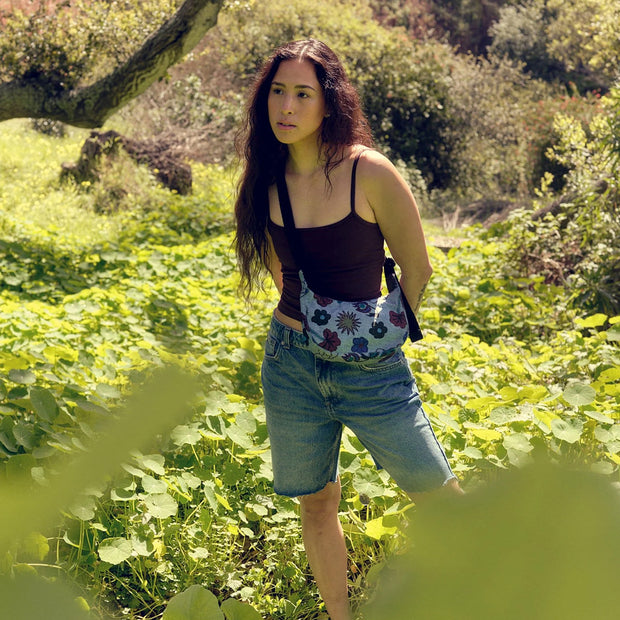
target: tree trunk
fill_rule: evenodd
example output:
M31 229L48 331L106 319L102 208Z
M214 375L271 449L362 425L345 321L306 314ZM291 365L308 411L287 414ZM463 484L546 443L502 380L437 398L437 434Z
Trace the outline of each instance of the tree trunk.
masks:
M12 118L48 118L79 127L92 128L101 127L108 117L143 92L154 82L164 76L169 67L181 60L201 40L204 35L216 22L223 0L186 0L175 14L156 32L149 37L140 48L127 61L93 84L74 91L62 91L51 94L41 83L16 80L0 84L0 121Z

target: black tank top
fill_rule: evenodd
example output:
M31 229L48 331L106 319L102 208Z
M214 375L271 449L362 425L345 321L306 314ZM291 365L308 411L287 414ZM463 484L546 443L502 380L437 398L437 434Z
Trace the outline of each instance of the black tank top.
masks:
M346 301L360 301L380 296L381 291L382 271L385 258L384 249L384 239L378 224L364 220L355 212L355 179L352 174L351 187L351 211L343 220L324 226L298 229L307 264L304 274L311 289L320 295ZM301 320L299 297L301 286L298 274L299 269L290 250L284 227L276 224L270 219L267 227L277 255L282 265L283 287L278 309L285 315L296 320Z

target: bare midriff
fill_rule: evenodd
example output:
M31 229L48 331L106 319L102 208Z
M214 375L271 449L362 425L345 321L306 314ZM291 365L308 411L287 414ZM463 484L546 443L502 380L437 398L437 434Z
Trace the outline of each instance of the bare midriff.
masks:
M301 333L303 330L301 321L292 318L284 314L277 308L276 308L274 312L276 318L283 324Z

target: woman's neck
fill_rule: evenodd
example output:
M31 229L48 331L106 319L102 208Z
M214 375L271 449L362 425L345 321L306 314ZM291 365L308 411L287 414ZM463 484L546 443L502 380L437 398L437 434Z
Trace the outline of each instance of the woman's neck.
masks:
M296 145L289 145L289 152L287 164L287 171L293 174L301 176L310 176L319 170L323 170L325 164L325 160L322 151L318 146L310 147L303 147Z

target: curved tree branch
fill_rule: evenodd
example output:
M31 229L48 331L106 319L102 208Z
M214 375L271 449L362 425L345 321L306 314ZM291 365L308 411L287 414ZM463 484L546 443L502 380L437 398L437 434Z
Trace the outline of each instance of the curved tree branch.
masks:
M15 80L0 84L0 121L21 117L54 119L78 127L94 128L102 126L106 119L134 98L141 94L154 82L164 76L169 67L181 60L201 40L204 35L216 22L223 0L185 0L175 15L147 39L139 50L110 73L91 85L79 89L51 94L40 83Z

